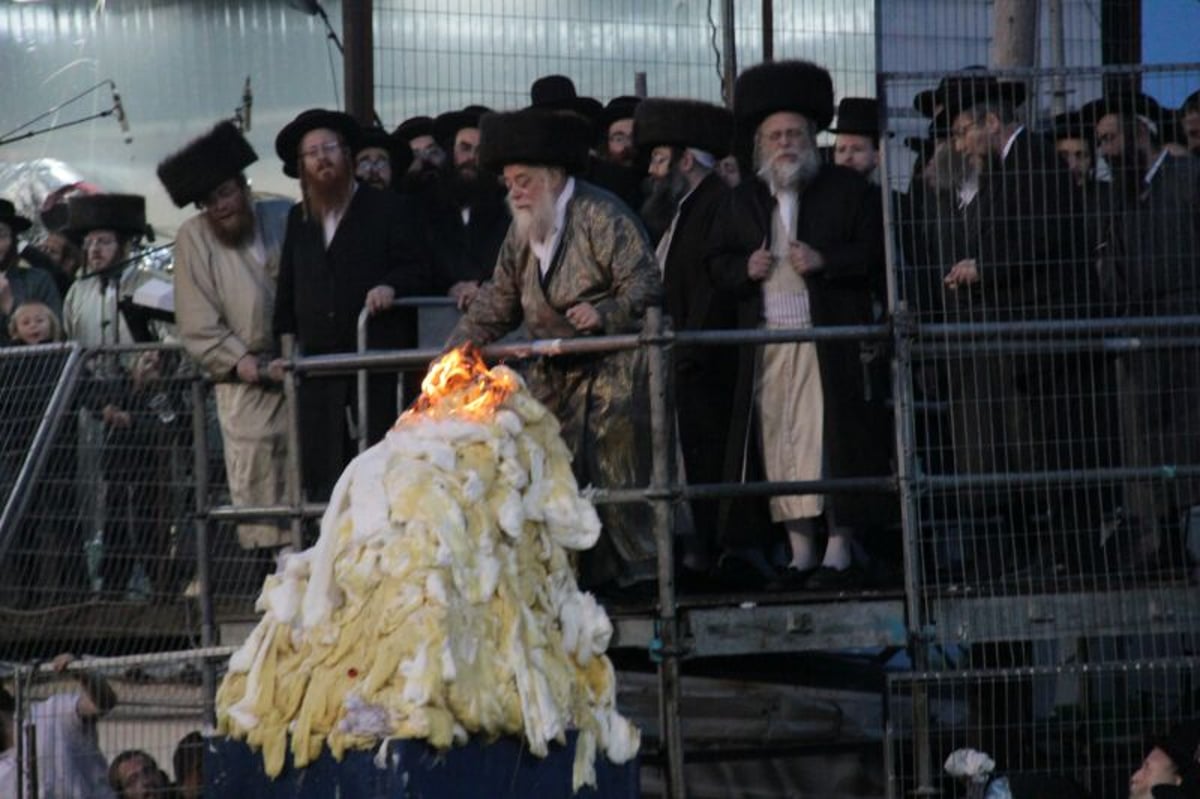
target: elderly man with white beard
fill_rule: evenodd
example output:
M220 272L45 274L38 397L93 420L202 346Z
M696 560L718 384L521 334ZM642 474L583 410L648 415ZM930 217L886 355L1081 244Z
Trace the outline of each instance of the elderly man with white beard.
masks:
M646 308L661 302L662 290L653 251L636 217L612 195L574 177L587 166L590 127L574 113L529 109L511 113L485 115L481 122L481 166L503 175L513 222L502 245L492 277L482 287L448 340L449 347L468 341L483 346L523 324L534 338L568 338L639 331ZM638 350L540 359L525 370L530 389L559 418L579 484L614 489L648 484L650 435L644 351ZM655 548L649 505L607 505L600 508L604 531L599 543L580 560L581 584L611 595L642 592L655 574Z
M850 169L821 163L815 137L833 118L833 86L827 70L804 61L761 64L741 74L735 86L735 137L743 151L753 142L755 179L745 180L730 193L712 231L708 270L718 288L738 298L738 327L783 329L871 322L870 280L883 268L882 224L879 191ZM727 480L799 481L888 474L890 436L881 397L871 395L858 341L819 341L742 347L726 461ZM852 563L852 535L858 529L888 520L893 500L877 495L838 493L771 497L769 522L759 500L724 502L719 522L725 555L721 573L749 581L776 577L767 556L777 542L777 522L786 530L790 553L786 571L776 581L778 588L847 589L861 583L861 570ZM815 549L819 534L829 533L823 556Z
M200 212L183 223L176 236L174 262L176 313L180 335L189 354L217 383L214 389L230 492L235 505L272 506L284 501L286 458L287 410L282 390L266 381L264 365L276 346L272 325L280 255L290 203L284 200L254 200L243 170L259 159L255 151L231 122L222 122L158 164L157 174L175 204L181 208L193 203ZM238 524L239 545L257 556L247 561L245 587L257 587L271 563L270 549L285 543L278 525L263 523Z

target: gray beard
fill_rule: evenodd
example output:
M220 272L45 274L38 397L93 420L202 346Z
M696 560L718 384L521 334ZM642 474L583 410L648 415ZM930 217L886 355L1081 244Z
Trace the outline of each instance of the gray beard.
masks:
M808 148L800 151L796 162L784 162L778 154L758 166L758 176L776 192L785 191L798 191L810 183L820 171L821 163L819 154L815 148Z

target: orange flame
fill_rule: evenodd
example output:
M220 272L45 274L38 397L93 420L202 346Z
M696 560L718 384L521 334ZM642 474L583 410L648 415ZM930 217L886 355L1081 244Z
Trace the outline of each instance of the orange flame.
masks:
M490 418L509 395L519 388L517 378L507 370L490 371L479 351L473 344L467 343L447 353L432 364L422 383L422 393L410 409L401 416L401 420L414 415L458 416L478 420Z

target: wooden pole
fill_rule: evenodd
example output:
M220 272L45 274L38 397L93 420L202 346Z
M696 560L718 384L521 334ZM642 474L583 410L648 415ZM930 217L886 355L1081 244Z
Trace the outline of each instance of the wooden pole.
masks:
M725 104L732 109L733 104L734 86L737 75L737 65L734 0L722 0L723 49L723 60L724 64L723 77L723 92Z
M373 98L373 4L367 0L345 0L342 5L342 24L345 42L344 49L344 84L346 100L346 111L364 125L372 125L375 121Z
M1031 67L1035 65L1037 52L1038 0L995 0L991 67L999 69L1014 67Z
M773 17L773 0L762 0L762 58L763 62L768 62L773 61L774 57L773 44L773 30L774 26Z

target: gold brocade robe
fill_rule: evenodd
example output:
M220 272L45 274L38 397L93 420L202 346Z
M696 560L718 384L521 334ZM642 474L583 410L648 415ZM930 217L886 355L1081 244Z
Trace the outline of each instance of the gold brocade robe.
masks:
M492 342L524 323L533 338L573 338L580 335L565 317L568 308L589 301L602 316L603 334L639 332L646 307L661 303L663 294L654 253L640 224L627 207L610 194L578 180L566 209L564 230L545 277L541 273L538 258L511 226L502 246L492 278L486 282L450 336L449 347L468 341L481 345ZM601 488L645 487L649 482L650 460L649 394L644 350L539 359L524 370L530 389L559 419L563 436L574 455L573 467L580 485ZM581 580L591 586L614 579L630 580L654 575L655 546L649 505L601 505L600 514L605 534L581 564Z

